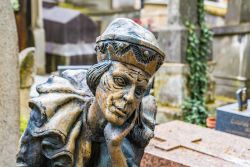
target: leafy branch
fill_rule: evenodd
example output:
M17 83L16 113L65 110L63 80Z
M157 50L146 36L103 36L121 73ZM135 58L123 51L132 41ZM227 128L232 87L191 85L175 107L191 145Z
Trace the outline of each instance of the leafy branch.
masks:
M186 22L186 26L188 30L188 43L186 53L186 59L189 66L189 70L188 83L187 85L189 90L189 97L183 102L182 108L184 115L184 120L191 123L204 126L206 122L206 120L208 113L207 108L205 102L204 96L207 90L208 79L207 76L207 65L208 55L212 52L208 49L212 38L212 32L208 28L205 22L204 0L197 0L198 2L197 6L198 10L197 12L198 18L198 22L197 26L190 22ZM198 37L197 32L200 32Z

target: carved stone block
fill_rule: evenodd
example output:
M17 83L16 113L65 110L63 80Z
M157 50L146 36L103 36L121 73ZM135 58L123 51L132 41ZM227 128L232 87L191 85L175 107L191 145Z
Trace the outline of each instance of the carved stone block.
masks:
M150 141L149 145L145 148L145 153L141 162L141 167L155 166L159 166L184 167L188 166L217 167L225 166L229 167L242 166L250 166L250 156L249 152L250 144L250 140L248 139L225 133L178 121L174 121L169 123L163 124L156 126L155 133L155 137Z

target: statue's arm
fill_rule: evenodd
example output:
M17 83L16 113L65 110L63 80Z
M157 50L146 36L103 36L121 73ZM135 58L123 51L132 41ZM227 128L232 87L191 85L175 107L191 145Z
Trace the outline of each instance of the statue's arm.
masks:
M128 166L135 167L140 166L140 163L143 156L145 147L147 146L151 138L153 138L154 134L155 125L156 119L157 106L156 105L155 99L152 95L148 95L143 98L140 110L140 115L139 120L132 130L126 138L129 140L124 140L122 148L127 160Z
M131 122L127 122L121 126L117 126L110 123L107 124L104 130L104 134L108 150L111 160L112 167L127 167L128 165L126 156L123 152L122 148L122 144L125 138L129 133L131 131L135 124L135 122L138 117L138 113L136 112L132 115L132 119L133 118Z
M28 125L28 126L25 131L21 138L19 145L19 150L17 156L17 167L45 167L45 158L41 153L41 142L40 138L33 137L32 134L33 130L37 127L42 125L44 122L41 118L40 113L37 108L33 108L30 115L30 119Z

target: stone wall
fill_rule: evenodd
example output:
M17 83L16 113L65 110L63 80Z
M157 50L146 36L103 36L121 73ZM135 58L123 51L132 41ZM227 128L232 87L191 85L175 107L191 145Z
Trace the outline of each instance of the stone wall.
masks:
M217 85L216 88L216 94L219 95L228 97L235 98L235 93L239 88L244 87L250 88L250 75L249 71L250 63L250 23L247 27L246 23L245 25L229 26L222 27L218 28L214 28L214 30L213 53L216 64L213 74L216 80ZM249 91L248 93L249 97L250 95Z
M215 94L232 98L236 98L235 92L240 88L245 87L250 88L250 72L249 74L250 66L250 21L249 17L250 13L250 0L230 0L228 6L228 11L225 18L225 25L220 27L213 28L214 33L213 52L214 57L216 64L213 74L215 77L217 85ZM248 91L248 95L250 96L250 91Z

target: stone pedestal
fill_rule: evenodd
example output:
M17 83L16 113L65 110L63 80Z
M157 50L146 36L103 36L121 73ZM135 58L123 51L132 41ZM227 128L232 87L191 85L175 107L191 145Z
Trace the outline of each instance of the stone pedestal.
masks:
M0 86L0 147L0 167L11 167L15 166L17 149L18 145L19 135L19 81L18 58L18 44L17 33L14 15L11 5L9 0L2 0L0 4L0 66L0 79L1 77Z

